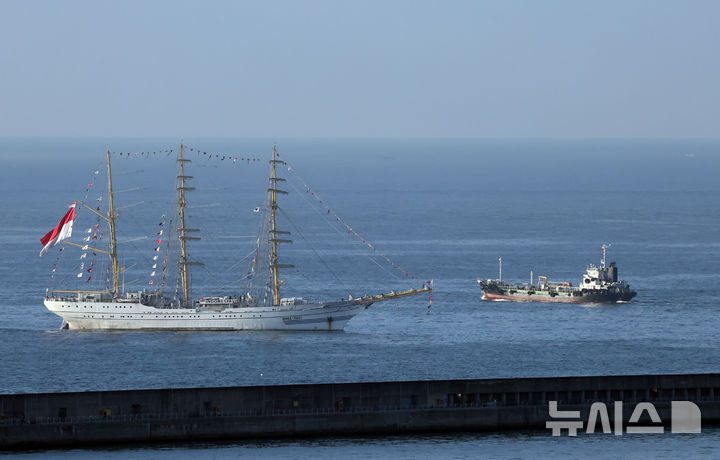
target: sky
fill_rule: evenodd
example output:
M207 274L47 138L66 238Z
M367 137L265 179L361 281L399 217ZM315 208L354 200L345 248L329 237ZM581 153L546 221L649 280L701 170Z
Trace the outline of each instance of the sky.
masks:
M0 0L0 136L157 136L365 138L720 138L720 61L716 53L720 40L720 2L695 0L689 2L656 0L592 1L341 1L337 0L271 1L39 1Z

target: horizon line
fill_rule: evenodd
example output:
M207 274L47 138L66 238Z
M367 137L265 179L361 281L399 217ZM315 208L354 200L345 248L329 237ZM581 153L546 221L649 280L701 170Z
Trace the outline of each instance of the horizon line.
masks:
M706 141L720 141L720 137L707 137L703 136L693 137L682 136L672 137L660 137L644 136L630 137L588 136L584 137L540 136L514 137L490 136L444 136L440 137L430 136L274 136L270 135L264 136L194 135L72 135L0 135L0 139L4 140L19 139L36 139L40 140L47 139L177 139L181 141L186 138L207 139L248 140L264 140L270 139L285 140L372 140L397 141L408 140L443 141L451 140L514 141L550 141L554 140L571 141Z

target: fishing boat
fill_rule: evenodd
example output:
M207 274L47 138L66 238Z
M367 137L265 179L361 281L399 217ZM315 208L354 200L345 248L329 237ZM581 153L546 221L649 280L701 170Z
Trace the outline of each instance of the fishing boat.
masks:
M188 247L193 240L199 240L199 230L186 225L186 194L194 188L187 185L193 177L185 173L191 160L183 155L184 146L181 144L177 154L176 205L177 211L176 242L179 246L179 258L177 264L179 295L170 296L158 288L126 292L121 286L119 276L124 268L119 265L116 231L116 220L118 216L114 202L110 151L107 152L107 181L108 211L104 213L82 201L75 201L61 222L41 240L43 247L41 255L54 245L62 244L88 251L88 243L70 241L76 208L86 209L107 223L109 228L109 246L106 250L95 247L89 249L108 257L108 287L103 290L47 290L43 303L49 311L61 317L64 329L129 330L317 330L335 331L342 330L352 318L376 303L432 292L432 282L423 283L419 288L373 295L348 296L336 301L311 302L299 296L281 297L281 270L293 268L292 264L280 263L279 246L290 241L290 232L278 227L278 197L289 193L279 187L286 179L278 176L278 166L287 164L279 156L274 145L270 162L270 175L264 212L266 216L260 230L252 271L266 270L265 295L254 296L247 292L243 294L206 296L194 300L191 293L191 268L202 264L189 258ZM267 248L267 254L260 254L262 248Z

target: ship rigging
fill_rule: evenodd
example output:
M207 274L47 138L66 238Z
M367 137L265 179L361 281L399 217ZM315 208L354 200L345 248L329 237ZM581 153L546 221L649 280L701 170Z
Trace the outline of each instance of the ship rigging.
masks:
M176 179L177 203L175 232L180 251L177 263L179 292L169 298L158 285L149 290L124 292L124 272L127 267L119 265L116 229L117 212L114 201L111 161L111 153L107 152L107 178L108 210L106 215L82 201L77 202L109 225L109 251L70 241L71 232L46 244L53 245L59 243L107 255L109 259L109 279L113 280L106 290L48 290L44 303L49 310L63 318L64 325L70 329L178 329L211 330L342 330L349 320L375 303L432 292L432 282L425 283L419 288L376 295L348 296L345 300L312 302L301 297L281 297L281 270L294 268L294 264L280 263L279 244L292 243L290 231L280 228L278 221L278 197L289 193L278 186L287 180L278 175L278 165L287 166L286 162L280 159L275 146L272 151L266 209L267 219L263 220L258 238L250 274L257 275L264 271L269 277L265 290L269 295L251 295L250 290L244 294L208 296L193 300L191 267L204 265L189 258L189 242L201 240L200 229L187 226L186 211L188 204L185 194L196 189L188 184L194 177L186 174L186 168L192 161L184 156L185 146L181 143L177 155L178 173ZM165 234L160 230L155 251L159 253L162 238L167 238L169 246L173 229L169 224ZM120 289L119 276L123 272L123 290ZM251 276L249 284L257 283L256 276ZM96 224L93 240L99 232ZM163 273L167 260L167 254L163 261ZM153 260L159 260L157 253Z

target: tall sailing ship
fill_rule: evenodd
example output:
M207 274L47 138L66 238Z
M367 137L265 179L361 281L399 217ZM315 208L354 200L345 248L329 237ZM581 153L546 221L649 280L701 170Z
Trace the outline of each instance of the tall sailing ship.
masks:
M190 268L202 264L191 260L188 255L188 242L200 239L197 229L186 227L186 193L194 188L187 185L192 176L186 175L186 166L191 160L183 156L183 144L178 150L177 201L177 238L180 250L177 266L181 296L170 297L158 288L127 292L120 285L119 276L123 269L119 264L116 234L116 220L118 216L114 203L110 151L107 152L108 208L107 215L81 201L76 201L60 223L41 240L44 246L41 255L54 245L61 243L87 250L89 246L68 241L71 236L76 206L82 206L108 223L110 240L108 250L91 249L108 257L111 283L106 290L48 290L43 303L47 309L63 319L64 329L168 330L342 330L351 319L375 303L432 292L432 282L424 283L421 288L359 297L349 296L338 301L309 302L301 297L281 297L281 270L295 267L280 262L279 244L290 243L289 232L278 227L278 196L288 193L278 187L285 179L277 175L277 166L286 164L279 156L274 145L270 165L270 173L266 205L266 218L261 228L252 270L266 270L265 295L252 296L249 291L245 294L192 298ZM261 249L267 248L267 254L261 254Z

